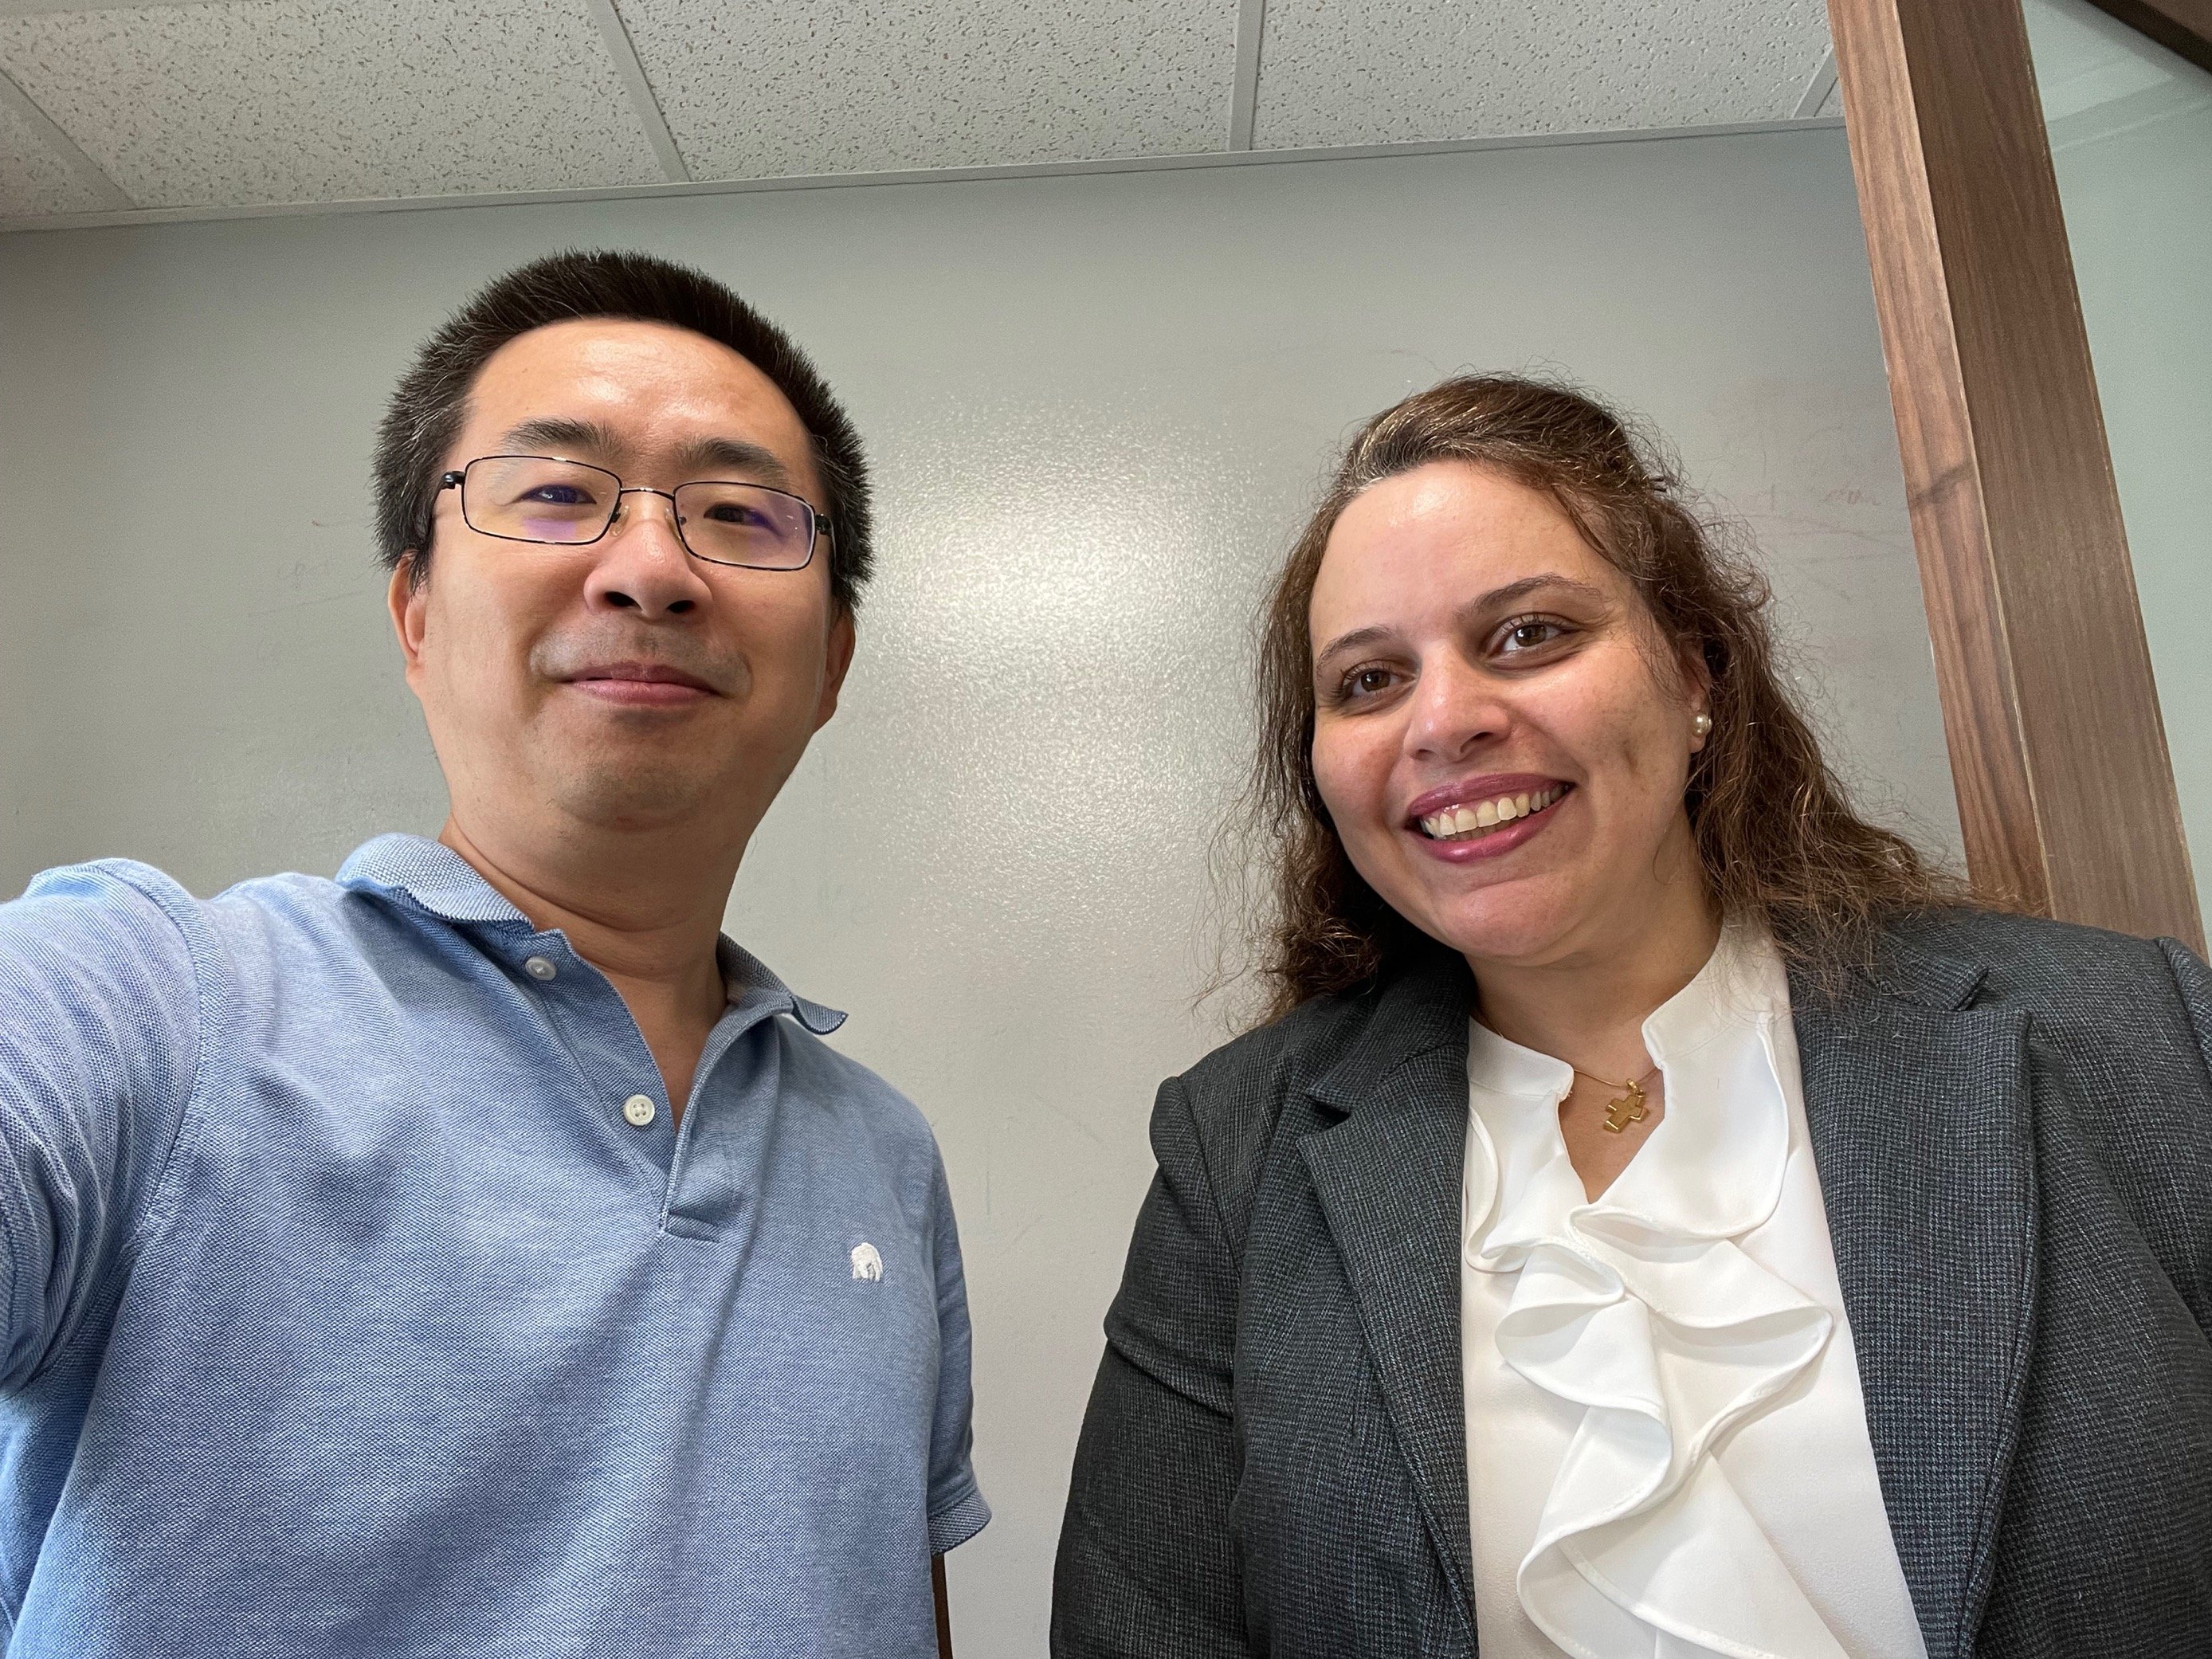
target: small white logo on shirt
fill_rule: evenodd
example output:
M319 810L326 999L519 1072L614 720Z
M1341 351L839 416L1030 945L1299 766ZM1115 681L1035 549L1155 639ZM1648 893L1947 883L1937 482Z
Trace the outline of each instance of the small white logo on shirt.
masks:
M850 1254L852 1279L858 1281L877 1281L882 1279L884 1268L881 1255L872 1243L864 1242L853 1248Z

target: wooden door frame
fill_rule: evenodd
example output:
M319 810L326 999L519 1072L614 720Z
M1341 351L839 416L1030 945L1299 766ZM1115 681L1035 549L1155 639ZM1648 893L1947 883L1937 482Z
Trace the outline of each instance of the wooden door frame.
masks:
M2202 951L2203 934L2020 0L1829 0L1829 10L1970 876L1983 893L2011 908L2139 934L2176 936Z

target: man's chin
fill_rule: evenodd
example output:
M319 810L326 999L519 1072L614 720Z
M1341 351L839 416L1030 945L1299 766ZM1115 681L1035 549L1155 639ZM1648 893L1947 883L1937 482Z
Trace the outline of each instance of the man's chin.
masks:
M628 765L594 769L562 778L552 791L556 805L572 820L607 832L642 833L677 827L711 809L713 793L707 779L696 767Z

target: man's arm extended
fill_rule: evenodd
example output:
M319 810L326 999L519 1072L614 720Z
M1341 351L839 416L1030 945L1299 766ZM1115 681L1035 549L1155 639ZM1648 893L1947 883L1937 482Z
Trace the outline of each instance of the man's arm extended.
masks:
M47 873L23 899L0 905L0 1388L17 1386L33 1375L107 1277L124 1264L174 1146L197 1074L198 1022L194 963L177 922L164 906L123 873L82 868ZM191 899L166 884L182 906Z

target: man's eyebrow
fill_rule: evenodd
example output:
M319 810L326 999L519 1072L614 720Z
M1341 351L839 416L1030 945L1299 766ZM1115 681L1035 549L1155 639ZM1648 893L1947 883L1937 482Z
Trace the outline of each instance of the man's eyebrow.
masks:
M744 476L745 480L760 482L771 487L787 489L793 486L790 471L775 453L764 447L750 441L716 436L695 440L676 452L678 468L690 476L705 477L719 471L733 471Z
M569 417L548 416L526 419L508 428L499 440L506 453L550 453L563 458L583 453L602 461L628 458L629 448L611 429L601 422ZM693 440L678 448L674 456L676 470L688 478L731 473L779 489L791 488L791 471L770 449L750 441L716 435Z
M1564 592L1590 600L1603 601L1604 591L1593 585L1553 573L1546 573L1527 577L1486 592L1460 608L1459 616L1462 622L1472 622L1484 615L1513 605L1540 592ZM1334 637L1314 653L1316 665L1342 652L1359 648L1389 639L1395 630L1378 625L1357 629Z
M505 453L524 454L550 451L583 451L605 456L617 453L623 447L611 429L598 422L566 417L550 416L526 419L507 429L499 441Z

